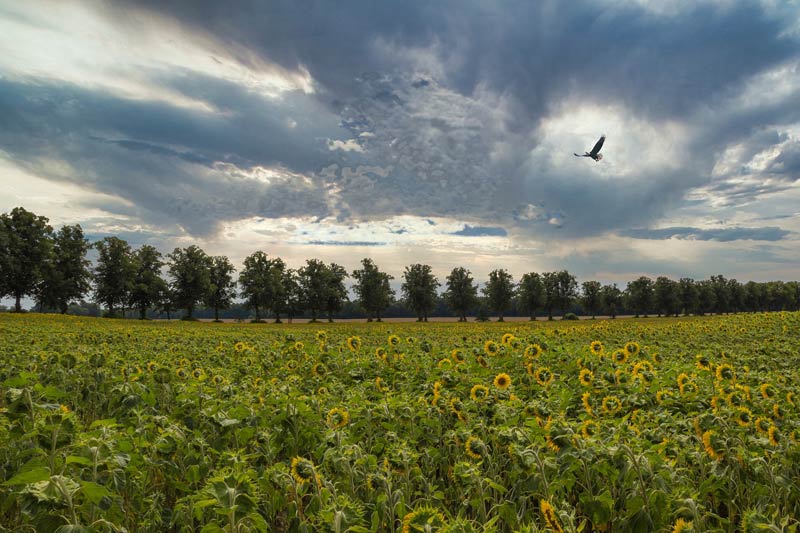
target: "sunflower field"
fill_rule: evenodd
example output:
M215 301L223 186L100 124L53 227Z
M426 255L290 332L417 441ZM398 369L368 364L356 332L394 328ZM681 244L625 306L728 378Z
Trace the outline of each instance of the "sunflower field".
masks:
M453 531L797 531L800 524L800 371L800 313L770 313L698 318L533 323L233 324L125 321L43 315L0 314L0 531L259 531Z

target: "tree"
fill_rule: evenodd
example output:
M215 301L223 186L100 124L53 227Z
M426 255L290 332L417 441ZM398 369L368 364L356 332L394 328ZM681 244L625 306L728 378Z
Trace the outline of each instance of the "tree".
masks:
M646 319L648 312L652 309L653 301L653 281L648 277L642 276L635 280L627 283L626 294L630 306L634 311L637 319L641 313Z
M344 280L348 277L347 272L345 268L335 263L331 263L327 268L327 294L325 308L329 322L333 322L333 315L341 310L344 304L348 299L347 290L344 284Z
M694 280L690 278L681 278L679 282L679 293L680 305L685 316L697 312L699 305L699 295L698 288Z
M583 294L582 299L583 304L588 314L594 319L598 310L600 309L602 301L601 292L602 286L600 282L596 281L587 281L582 283L582 290Z
M136 271L136 266L132 256L131 249L127 242L116 237L106 237L92 245L98 251L98 257L94 272L94 300L106 306L108 315L114 318L116 306L124 306L134 285Z
M735 279L729 279L727 283L727 290L729 297L729 312L736 313L744 309L744 300L745 294L743 285Z
M519 283L517 291L520 309L524 311L529 316L531 320L535 320L535 312L542 307L544 303L544 287L542 278L538 273L532 272L523 275Z
M452 270L450 274L446 278L446 289L443 295L445 301L450 308L459 315L459 322L466 322L466 313L478 303L477 288L469 271L462 267L457 267Z
M394 296L394 292L391 288L390 281L393 277L385 273L381 272L371 259L365 257L362 261L362 269L353 271L352 277L357 281L353 288L359 298L360 303L367 313L367 320L371 321L374 316L378 321L381 321L381 313L393 302Z
M299 282L303 292L304 301L307 309L311 312L312 317L311 322L317 322L317 316L319 312L325 308L328 302L328 287L329 275L328 268L321 260L313 259L306 260L306 265L298 270Z
M140 320L145 320L148 309L157 305L167 287L166 281L161 277L161 270L164 265L161 254L153 246L143 245L133 253L132 258L134 264L135 272L129 297L129 302L132 307L138 308Z
M303 292L297 271L293 269L285 269L282 273L281 279L282 291L282 298L279 306L281 312L287 315L289 323L292 323L293 317L301 314L304 310Z
M257 251L244 259L244 267L239 276L238 282L241 287L241 296L245 299L247 308L255 310L255 322L261 321L260 311L274 310L276 317L276 322L280 322L280 315L284 298L283 273L285 269L285 264L280 258L270 259L263 251Z
M187 310L185 319L192 320L195 307L207 297L211 287L210 273L211 259L202 249L195 245L184 248L176 248L168 256L170 260L168 271L172 279L171 285L175 306Z
M34 294L42 278L42 270L51 250L52 243L50 237L53 231L46 217L36 215L20 207L15 207L10 214L3 213L0 217L1 236L0 241L0 296L7 294L15 299L15 312L22 312L21 301L22 297Z
M557 282L556 289L558 307L562 310L562 318L574 299L577 298L577 282L574 276L565 270L561 270L556 275L556 280Z
M437 290L440 285L436 277L432 274L432 270L429 265L417 264L405 267L401 289L405 300L407 304L417 315L417 321L428 322L428 314L432 312L436 305Z
M230 308L232 301L235 296L236 283L233 277L235 269L226 256L215 256L210 259L209 277L210 275L210 287L205 299L205 303L214 310L214 318L215 322L219 322L219 310Z
M712 308L717 314L729 312L730 304L730 296L728 283L725 277L721 275L712 275L709 280L709 282L714 292L716 305Z
M85 258L91 244L85 238L80 225L64 225L53 237L51 252L41 271L42 277L37 290L37 300L41 306L58 309L61 314L65 314L72 302L81 299L90 289L91 273L89 269L90 262Z
M542 276L544 291L544 306L548 316L548 320L553 320L553 311L559 304L559 285L558 272L545 272Z
M489 280L486 285L482 290L483 294L487 297L487 302L490 309L498 314L500 322L504 321L504 312L509 308L514 295L514 290L513 277L504 269L496 269L489 273Z
M702 315L706 313L713 313L717 306L716 295L713 285L710 280L703 280L697 283L698 295L698 303L697 314Z
M744 286L744 299L746 307L751 311L763 311L766 300L766 288L765 284L752 281L748 281Z
M604 285L601 290L601 294L602 306L606 313L611 316L612 320L616 318L619 309L622 303L622 293L615 283L611 285Z
M659 276L654 283L653 290L654 305L659 317L663 313L666 317L678 313L680 305L680 291L678 283L664 276Z
M167 320L171 320L171 314L175 309L174 298L173 293L166 281L161 288L156 303L157 308L160 313L165 313L167 316Z

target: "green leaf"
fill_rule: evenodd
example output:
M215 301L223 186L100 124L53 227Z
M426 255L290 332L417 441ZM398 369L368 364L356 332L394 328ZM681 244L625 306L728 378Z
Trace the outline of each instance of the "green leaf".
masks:
M3 483L3 486L8 486L28 484L49 480L50 478L50 469L46 467L35 467L30 470L20 473Z
M79 464L87 466L90 466L94 463L90 459L82 456L77 456L71 455L66 457L66 464Z
M111 497L112 493L104 486L90 481L80 481L80 483L83 493L87 498L90 501L95 504L99 504L104 497Z

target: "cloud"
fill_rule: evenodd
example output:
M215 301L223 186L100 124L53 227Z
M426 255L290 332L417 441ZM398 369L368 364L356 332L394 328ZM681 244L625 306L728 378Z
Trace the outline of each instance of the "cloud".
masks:
M739 240L778 241L787 237L792 232L776 227L748 228L738 227L705 229L689 227L669 227L656 229L633 229L621 232L622 235L640 239L669 239L712 240L723 242L727 242Z
M473 237L491 236L498 237L503 237L507 236L506 230L500 227L486 227L465 225L461 230L451 233L451 235Z

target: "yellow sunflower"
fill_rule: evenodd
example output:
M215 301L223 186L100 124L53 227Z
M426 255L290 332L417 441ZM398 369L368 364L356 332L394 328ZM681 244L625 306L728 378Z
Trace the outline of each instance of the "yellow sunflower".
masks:
M486 452L486 446L482 440L474 436L470 436L465 443L465 451L467 455L471 458L476 460L480 460Z
M330 410L327 415L327 425L333 429L340 429L344 427L349 423L350 419L349 413L346 409L337 407Z
M603 413L608 414L615 414L621 410L622 404L618 397L614 396L607 396L602 399L601 405Z
M471 388L470 393L470 397L473 401L477 401L479 402L484 400L488 397L489 393L489 389L485 386L480 384L476 384Z
M499 351L499 347L495 341L489 340L484 343L484 350L487 355L492 356L496 355Z
M725 364L718 365L715 371L715 376L718 381L731 381L735 379L735 374L731 365L725 363Z
M290 472L292 476L298 484L302 484L309 483L316 478L316 470L314 464L310 460L297 456L292 459Z
M599 355L604 352L604 347L601 341L597 340L591 342L590 346L590 350L593 354L598 355Z
M542 386L547 386L554 380L554 376L551 370L547 367L538 367L534 373L534 377L538 383Z
M527 346L524 353L525 357L530 358L538 358L541 354L543 350L539 344L533 344Z
M347 345L350 350L354 352L358 351L361 348L362 342L359 336L352 336L347 339Z
M580 371L579 380L582 386L586 387L590 387L592 384L594 379L594 375L592 371L585 368Z
M554 531L558 533L563 533L563 529L561 526L554 509L552 505L546 500L542 499L540 502L540 509L545 522L548 527Z
M638 343L634 342L629 342L625 344L623 349L627 356L634 357L638 355L640 351L640 347Z
M496 375L493 381L493 385L498 388L504 390L508 388L511 384L511 379L509 375L505 373L501 373Z

